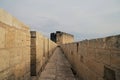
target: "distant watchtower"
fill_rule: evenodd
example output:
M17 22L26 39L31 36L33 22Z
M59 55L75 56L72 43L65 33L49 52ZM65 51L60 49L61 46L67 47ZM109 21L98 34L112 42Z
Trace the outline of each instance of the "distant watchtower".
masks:
M58 44L61 44L70 43L74 41L74 36L70 34L64 32L58 31L55 32L57 33L51 33L50 35L50 39Z

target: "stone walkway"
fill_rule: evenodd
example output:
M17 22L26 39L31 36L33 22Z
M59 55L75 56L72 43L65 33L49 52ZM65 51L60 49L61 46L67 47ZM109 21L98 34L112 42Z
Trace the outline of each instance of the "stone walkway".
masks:
M55 51L54 53L47 64L44 70L41 74L39 78L39 80L76 80L72 72L71 67L69 63L63 54L60 48L58 47Z

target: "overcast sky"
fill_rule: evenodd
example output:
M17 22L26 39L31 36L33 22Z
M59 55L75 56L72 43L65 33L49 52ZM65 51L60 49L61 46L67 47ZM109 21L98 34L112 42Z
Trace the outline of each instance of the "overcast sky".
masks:
M54 32L57 30L64 31L72 34L75 35L76 40L80 40L87 39L102 37L112 35L120 34L120 0L0 0L0 8L2 8L17 18L24 23L30 26L32 30L35 30L43 33L44 35L49 36L49 33Z

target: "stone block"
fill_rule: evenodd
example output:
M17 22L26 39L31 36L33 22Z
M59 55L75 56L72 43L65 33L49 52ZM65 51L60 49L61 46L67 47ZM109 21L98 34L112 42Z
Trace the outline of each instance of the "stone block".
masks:
M82 63L77 65L79 65L79 67L77 66L76 68L77 74L80 78L84 80L86 76L86 69L87 67Z
M120 51L113 51L112 49L111 54L111 59L110 57L111 61L110 59L111 62L111 66L113 67L117 67L115 68L120 69Z
M88 47L92 48L96 48L97 47L96 43L96 39L91 39L93 40L89 40L88 43Z
M103 77L104 71L104 64L99 62L96 62L96 61L92 59L84 58L85 59L85 63L84 63L86 67L87 67L92 71L98 75L102 77Z
M7 48L11 48L15 47L15 34L16 34L14 29L13 28L9 28L9 30L6 30L6 36L4 37L6 37L5 41L6 41L5 47Z
M22 61L30 62L30 47L23 47L22 50L23 50L22 53Z
M11 69L6 69L1 72L0 73L0 80L9 80L7 79L12 80L11 78L12 78L15 76L10 74L12 74L10 70ZM13 80L14 80L15 79L13 79Z
M19 30L15 30L15 34L14 32L15 36L15 42L14 40L15 44L15 47L21 47L26 46L30 46L30 40L29 33L24 33L23 31Z
M105 43L103 38L100 38L96 39L96 44L95 42L96 48L101 49L105 49L106 47L106 43Z
M19 78L20 76L20 78L25 75L26 71L25 63L24 62L16 65L15 66L13 69L13 73L14 72L16 78Z
M24 75L24 80L31 80L30 72L29 72Z
M8 64L10 64L9 60L10 62L10 55L9 51L5 49L1 49L0 52L0 71L2 71L8 68L9 67L11 66Z
M4 28L0 27L0 48L5 48L5 38L6 32ZM2 26L2 25L1 24L1 26Z
M87 48L89 49L86 49L86 57L90 59L94 59L95 61L96 53L96 49L91 48ZM81 51L81 53L82 53L82 52Z
M22 49L20 48L11 48L10 50L9 48L10 54L10 66L13 66L22 62Z
M89 50L88 52L89 48L84 47L80 47L82 48L79 48L79 53L77 54L84 56L85 57L86 55L86 58L89 54ZM91 54L92 54L92 53L91 52Z
M85 76L84 79L87 80L91 80L89 79L93 80L97 80L98 75L92 71L86 68Z
M21 31L20 30L16 30L15 35L15 47L21 47L22 43L21 45L21 37L20 39L21 35Z
M117 36L112 36L104 38L104 40L106 44L106 48L112 49L116 49L119 50L120 48L120 35L115 35Z
M25 62L26 73L30 72L30 62Z
M25 36L26 36L25 39L25 46L28 46L28 48L31 44L30 33L26 33Z
M110 51L108 50L96 49L96 61L101 62L105 64L110 65Z

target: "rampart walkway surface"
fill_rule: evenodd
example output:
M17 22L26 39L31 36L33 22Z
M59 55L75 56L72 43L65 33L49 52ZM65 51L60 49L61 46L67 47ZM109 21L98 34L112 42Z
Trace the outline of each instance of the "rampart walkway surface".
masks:
M65 57L60 48L59 47L57 48L56 49L54 53L48 62L44 70L41 74L39 80L76 80L72 72L71 67L71 66L68 61Z

